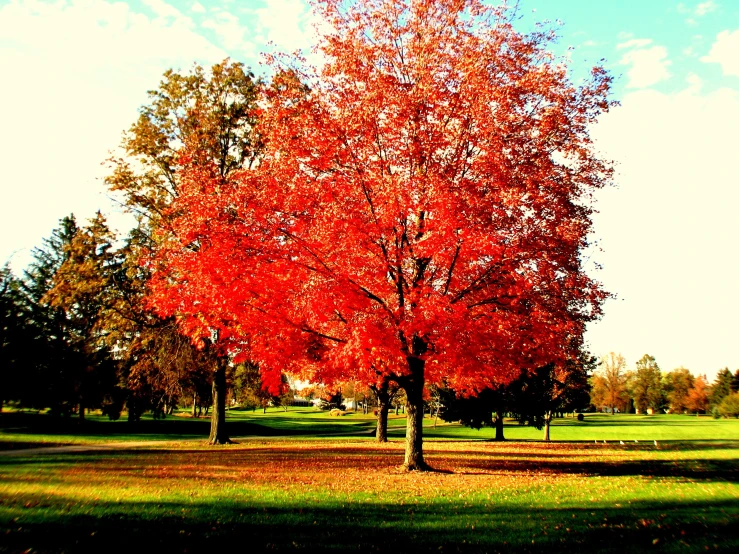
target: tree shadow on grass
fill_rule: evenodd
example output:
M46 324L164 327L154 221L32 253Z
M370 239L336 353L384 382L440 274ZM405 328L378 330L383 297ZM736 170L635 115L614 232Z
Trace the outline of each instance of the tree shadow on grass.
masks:
M359 502L283 503L226 501L209 503L97 503L93 506L70 508L63 498L29 497L17 502L5 501L2 506L4 517L0 522L3 539L0 552L200 552L225 550L329 552L364 551L401 552L620 552L682 552L713 551L736 552L739 547L739 500L719 502L634 502L627 507L587 507L558 509L477 503L431 501L419 504L392 504Z
M64 452L0 458L0 467L5 466L12 479L12 466L87 465L104 472L144 471L151 468L176 468L185 462L188 467L197 466L229 467L234 471L246 468L280 468L286 472L298 472L310 468L338 475L343 471L362 469L382 471L395 471L401 466L403 458L402 448L375 447L367 444L358 449L355 444L325 447L304 448L303 443L287 443L279 445L253 446L247 448L231 447L208 449L176 450L149 448L79 452ZM713 459L696 456L666 459L585 459L567 451L544 456L538 450L518 452L501 452L471 448L450 451L427 451L426 460L436 473L477 474L524 474L531 471L554 475L594 476L614 477L635 476L693 481L739 483L739 459ZM172 475L162 474L161 479L170 479Z
M170 417L158 420L147 419L134 422L89 419L82 421L77 418L56 417L46 414L17 413L0 413L0 430L5 434L44 435L67 435L99 438L106 437L112 441L134 438L141 440L184 440L202 437L206 440L210 431L210 422L209 418L197 419ZM232 437L253 437L310 436L331 433L350 435L365 436L374 431L373 422L361 421L340 425L318 422L308 425L291 427L282 420L277 421L280 425L274 426L236 419L227 418L227 432ZM15 441L0 441L0 449L20 448ZM25 447L35 447L39 445L26 441Z
M483 473L535 471L552 474L565 474L585 476L621 477L626 476L639 476L659 478L670 478L693 481L707 481L739 483L739 460L682 459L678 461L672 460L632 460L612 462L577 461L572 462L517 459L506 460L468 462L460 473L474 472Z

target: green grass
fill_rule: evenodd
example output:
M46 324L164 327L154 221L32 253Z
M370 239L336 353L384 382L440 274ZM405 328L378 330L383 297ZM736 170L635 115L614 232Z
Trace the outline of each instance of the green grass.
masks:
M0 450L24 448L47 445L77 445L119 442L170 441L184 442L200 440L208 436L210 423L207 418L193 419L182 413L158 421L147 417L134 424L121 420L113 422L100 415L90 414L86 421L56 419L44 414L0 413ZM571 417L554 419L550 435L553 441L612 442L632 442L716 440L739 439L739 419L713 419L707 416L667 415L587 414L582 423ZM230 410L227 417L229 434L237 440L243 437L320 436L331 438L340 435L352 438L372 436L375 425L375 416L348 411L342 417L333 417L327 412L309 408L292 408L286 411L271 407L267 412L244 410ZM489 440L495 436L492 428L477 430L427 417L424 421L426 439ZM506 421L505 432L506 439L517 441L540 440L543 432L532 427L519 425L513 421ZM390 414L390 438L402 438L405 433L405 416Z
M76 445L92 445L116 442L167 441L187 441L204 439L208 436L210 428L210 418L192 418L184 412L155 421L147 413L140 422L131 423L125 420L111 421L106 417L95 413L89 414L84 421L74 418L55 418L47 414L12 412L0 413L0 450L25 448L41 446ZM294 408L287 412L281 409L271 408L266 414L261 411L230 410L227 417L229 434L234 437L317 435L333 435L338 433L359 436L369 436L374 429L375 422L374 417L349 412L343 417L331 417L326 411ZM403 417L401 425L406 425Z
M427 444L427 459L437 471L426 474L405 474L398 469L402 459L402 440L379 446L368 439L357 441L293 438L245 440L242 444L208 449L172 450L165 448L86 453L0 456L0 552L85 552L147 550L195 552L236 547L249 551L530 552L672 552L735 551L739 546L739 441L670 444L661 448L573 443L434 441Z
M739 550L739 421L690 416L587 415L583 423L571 418L554 420L551 443L541 443L539 430L507 423L505 443L490 442L493 429L478 431L426 419L426 458L437 471L423 475L402 473L404 417L391 416L391 443L379 446L369 436L375 418L352 412L338 418L311 409L273 410L267 412L229 411L229 429L237 444L219 447L205 446L209 421L180 417L143 421L134 426L93 416L84 423L61 421L38 414L0 414L0 444L15 450L0 456L0 552L201 551L237 547L252 551L588 552L733 552ZM116 442L119 447L102 451L66 452L53 449L24 453L21 447L55 444L95 445Z
M620 414L615 416L604 414L586 414L583 422L571 417L554 419L551 430L551 440L573 442L571 441L603 442L636 441L653 443L653 441L718 440L739 439L739 419L722 419L716 420L708 416L670 415L644 415ZM459 426L438 427L434 430L429 428L425 433L427 437L437 436L447 438L489 439L494 437L494 429L484 428L480 430L469 429ZM543 432L532 427L519 425L514 422L506 422L505 435L508 440L541 440Z

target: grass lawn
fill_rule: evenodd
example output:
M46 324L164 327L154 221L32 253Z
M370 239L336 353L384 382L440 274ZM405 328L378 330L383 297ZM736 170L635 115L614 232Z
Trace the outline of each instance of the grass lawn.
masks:
M202 422L174 418L148 423L135 438L159 439L174 431L177 441L103 451L27 453L20 450L0 456L0 552L117 552L121 551L196 552L217 549L256 551L511 552L739 552L739 426L736 421L680 416L588 416L579 427L574 420L557 420L553 433L554 442L547 444L516 434L529 429L507 426L508 443L490 442L491 430L476 431L450 425L436 427L427 419L426 458L437 471L426 474L402 473L403 440L393 439L386 445L375 444L366 434L372 419L356 414L331 419L321 413L230 413L233 430L273 431L244 434L234 446L206 447L193 426ZM53 434L46 429L37 436L81 441L118 440L117 428L101 421L89 421L96 433ZM11 436L34 440L30 427L12 427L2 414L0 440ZM367 438L329 436L344 429ZM595 443L595 434L606 438L609 444ZM393 419L390 426L405 422Z
M133 424L123 419L114 422L98 414L90 414L83 423L76 419L56 419L44 414L5 412L0 414L0 450L59 445L86 445L161 441L190 443L208 437L210 424L208 418L191 418L185 411L158 421L148 416ZM608 414L586 414L583 422L571 417L555 419L552 424L551 437L554 442L632 442L718 440L739 440L739 419L714 419L708 416ZM227 422L229 435L237 440L243 437L311 436L361 438L373 436L376 422L374 415L364 415L360 412L347 412L341 417L330 416L328 412L310 408L270 408L267 412L235 409L228 411ZM427 417L424 421L426 439L489 440L495 436L493 428L472 429ZM506 422L505 435L509 441L539 441L543 434L542 430L520 425L511 420ZM405 436L405 415L389 415L389 437L399 439Z

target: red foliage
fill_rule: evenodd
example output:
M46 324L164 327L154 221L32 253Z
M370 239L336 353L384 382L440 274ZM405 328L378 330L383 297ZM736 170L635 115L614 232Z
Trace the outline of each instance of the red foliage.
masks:
M410 359L424 361L422 380L445 383L469 392L509 380L522 370L565 361L572 338L581 336L586 322L598 316L605 293L582 269L580 255L590 230L590 194L610 180L611 168L594 154L587 129L608 106L609 77L598 67L584 86L572 86L562 65L546 51L547 34L517 34L500 10L485 9L478 0L382 0L355 3L342 13L339 0L320 2L321 15L336 30L320 44L328 63L317 73L281 71L263 93L260 131L266 145L258 167L224 177L191 152L180 193L172 207L175 236L151 259L153 301L161 313L180 315L184 329L193 337L206 337L215 329L230 352L259 362L267 386L278 387L282 369L329 383L344 378L376 383L383 375L408 376Z

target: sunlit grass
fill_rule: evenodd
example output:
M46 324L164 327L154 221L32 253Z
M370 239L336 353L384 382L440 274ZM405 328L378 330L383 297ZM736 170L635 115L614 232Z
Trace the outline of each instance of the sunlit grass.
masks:
M205 439L209 434L209 418L191 418L185 411L162 420L153 420L149 415L135 425L123 420L112 422L98 414L90 414L83 424L75 419L59 420L47 415L3 413L0 417L0 450L56 445L96 445L112 443L147 443L151 441L174 441L188 445ZM554 419L550 435L553 441L627 443L709 440L730 440L739 438L739 419L714 419L707 416L667 415L626 415L586 414L583 422L571 417ZM310 408L270 408L267 412L246 410L229 410L227 418L228 431L237 442L256 437L295 436L333 438L341 436L348 438L365 438L373 436L376 421L373 415L350 411L339 417L331 417L328 412ZM491 440L495 434L492 428L477 430L427 417L424 421L426 439L473 440ZM511 421L506 422L505 435L508 440L520 441L541 440L543 431ZM405 435L405 415L390 413L389 437L400 438Z
M427 459L437 472L411 475L400 470L404 445L399 439L383 446L364 440L282 438L256 439L213 449L166 449L0 457L0 533L6 533L0 551L123 550L141 544L170 551L195 551L226 546L232 541L248 541L249 550L323 550L496 551L644 551L691 552L708 550L734 551L739 545L739 442L683 443L660 446L631 444L627 446L578 443L431 441L426 445Z

